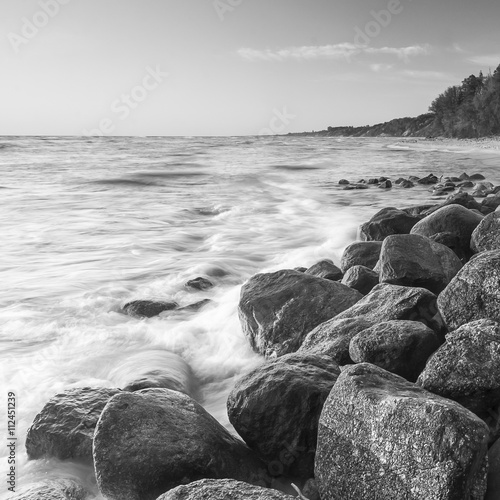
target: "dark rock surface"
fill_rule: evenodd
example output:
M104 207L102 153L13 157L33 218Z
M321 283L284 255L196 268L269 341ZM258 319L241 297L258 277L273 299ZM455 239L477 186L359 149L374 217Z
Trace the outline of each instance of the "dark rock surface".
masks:
M341 319L361 317L373 324L393 320L402 320L421 321L435 331L439 333L442 329L442 321L439 315L436 300L436 296L426 289L386 284L379 284L372 291L353 306L337 316L336 319Z
M495 212L488 215L481 221L472 234L470 246L473 252L476 253L494 250L500 250L500 212Z
M418 179L417 183L423 185L429 185L438 183L439 179L434 174L430 174L425 177Z
M84 500L91 497L90 493L75 481L71 479L52 479L26 486L22 486L18 493L7 498L10 500Z
M341 283L354 289L365 295L369 293L379 282L379 274L376 272L364 266L356 265L357 266L350 267L342 279Z
M459 238L461 251L470 256L470 239L473 231L482 220L482 216L465 208L460 205L452 204L439 209L419 222L412 228L411 233L429 237L441 233L445 232L454 234Z
M206 290L212 288L214 285L211 281L203 277L198 277L196 278L188 281L185 285L186 287L198 290Z
M453 251L463 264L469 260L470 253L470 249L464 249L459 236L455 234L448 232L441 232L443 233L438 233L429 237L429 239L437 243L439 243L447 247Z
M351 340L349 351L351 359L356 363L367 362L378 366L392 373L399 375L412 382L416 381L419 375L425 367L428 359L441 345L441 341L435 332L420 322L395 320L377 324L359 333Z
M488 454L488 458L489 466L488 471L487 488L487 492L484 500L498 500L500 497L500 438L490 448Z
M480 320L463 325L446 336L446 341L429 360L425 369L418 379L418 384L428 391L458 402L463 406L482 417L487 415L488 411L500 403L500 324L489 320Z
M176 311L178 312L185 311L195 312L198 311L207 305L212 303L214 302L210 299L204 299L202 300L188 305L183 307L179 307Z
M318 277L334 281L341 280L342 278L342 271L336 266L335 266L331 260L322 260L309 268L304 272L307 274Z
M353 305L362 297L360 293L340 283L289 270L284 270L269 274L259 274L254 276L242 287L238 311L243 330L255 352L268 355L275 354L280 356L297 350L307 334L318 325L344 311Z
M368 221L360 226L360 235L362 240L369 241L383 241L388 236L392 234L405 234L409 233L413 227L420 219L412 216L401 210L392 207L388 207L381 210Z
M358 364L344 369L325 403L320 420L315 475L322 499L383 500L419 499L426 500L465 499L483 483L486 472L484 465L487 449L488 428L480 419L457 403L432 394L397 376L371 364Z
M179 305L175 302L154 301L148 300L137 300L125 304L122 309L123 313L133 317L142 318L150 318L158 315L165 311L175 310Z
M201 479L235 479L243 481L256 481L266 477L265 469L254 453L227 431L195 401L182 393L163 389L149 389L134 393L124 392L113 397L105 407L96 429L94 439L94 460L98 485L102 494L109 500L153 500L163 493L177 486Z
M491 319L495 321L500 321L500 299L499 295L500 279L500 250L484 252L477 255L463 267L451 282L441 293L438 298L438 308L449 329L455 329L467 323L481 319Z
M288 495L275 490L252 485L239 481L227 479L214 480L208 479L193 482L188 485L183 485L171 490L158 498L157 500L291 500L296 497Z
M379 278L381 283L385 283L426 288L434 293L440 293L462 267L461 261L453 251L447 247L417 234L408 235L391 235L384 240L379 261Z
M345 250L342 256L341 263L341 269L344 274L352 267L358 265L364 266L370 269L374 268L378 261L382 245L382 242L374 241L367 242L356 242L349 245Z
M356 317L341 320L333 319L321 324L308 334L298 352L309 352L317 354L325 354L331 356L339 365L343 365L352 363L349 353L349 347L351 339L360 332L372 326L375 321L369 321L361 317Z
M26 442L26 451L30 459L38 459L46 457L54 457L61 460L74 459L89 463L92 461L92 441L95 428L102 411L109 400L121 391L119 389L99 388L78 388L68 390L51 398L34 420L27 433Z
M285 475L306 480L314 475L314 461L319 417L324 403L340 372L338 365L328 355L316 355L304 352L287 355L267 362L239 380L229 396L227 404L229 420L241 437L268 465L269 472L273 475Z

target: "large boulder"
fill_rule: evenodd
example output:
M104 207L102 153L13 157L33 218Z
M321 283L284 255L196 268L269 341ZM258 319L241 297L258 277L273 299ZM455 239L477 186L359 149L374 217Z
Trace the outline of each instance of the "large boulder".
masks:
M8 497L9 500L85 500L91 497L90 493L74 480L70 479L59 479L52 479L24 486L19 490L17 494Z
M109 500L153 500L163 493L179 485L206 478L217 479L230 478L245 481L250 481L267 477L264 465L244 443L234 437L197 403L189 397L179 392L165 389L148 389L134 393L123 392L113 397L104 409L95 431L94 440L94 461L98 486L102 494Z
M331 260L322 260L312 266L305 271L305 273L314 276L334 281L342 280L342 271L336 266L335 266Z
M489 410L500 404L500 324L489 320L479 320L464 325L447 335L446 341L429 360L417 383L425 389L436 394L456 401L481 417L487 416Z
M381 210L368 221L360 226L360 235L362 240L369 241L383 241L388 236L394 234L406 234L410 232L413 227L420 219L417 217L412 216L405 212L396 208L389 207Z
M251 346L256 352L267 355L275 354L279 356L296 351L300 346L305 336L318 325L344 311L363 297L359 292L337 282L315 277L307 274L289 270L283 270L270 274L259 274L253 277L242 287L238 311L243 331L250 341Z
M496 250L500 250L500 212L493 212L485 217L474 230L471 239L471 248L474 253L478 253L486 251Z
M354 317L352 318L342 319L338 320L334 318L318 326L307 335L298 352L308 352L318 354L324 354L328 355L340 365L349 364L353 362L350 357L349 352L349 347L351 339L360 332L372 326L376 322L367 320L362 317Z
M449 329L455 329L464 324L481 319L490 319L500 322L500 297L499 293L500 281L500 250L479 253L464 266L450 283L441 293L438 298L438 308Z
M364 266L356 265L357 266L350 267L343 277L341 283L354 289L357 290L364 295L368 294L379 282L379 274L376 272Z
M413 383L425 367L428 359L441 345L440 339L436 333L421 322L396 320L380 323L359 333L351 340L349 351L351 359L356 363L367 362L378 366L388 371L401 376Z
M36 459L54 457L60 460L73 459L89 463L92 463L92 441L95 428L102 411L110 399L121 391L119 389L105 388L78 388L68 390L51 398L35 418L27 433L26 442L26 451L30 459Z
M426 288L436 294L443 290L446 286L462 267L462 263L455 253L447 247L417 234L395 235L389 236L384 240L380 256L379 266L379 282L400 285Z
M481 204L477 202L473 196L464 191L461 191L456 193L449 195L443 203L437 206L430 208L425 211L425 215L429 215L442 207L455 204L460 205L468 209L472 209L481 210Z
M269 472L275 476L285 475L305 480L313 477L318 423L323 404L340 373L339 365L326 355L316 355L307 353L290 354L267 362L240 379L229 396L227 404L229 420L239 434L251 449L255 450L268 465Z
M409 499L420 500L469 499L472 493L476 494L478 484L484 484L486 471L484 466L487 450L488 428L478 417L457 403L430 393L396 375L370 364L358 364L344 369L325 403L320 420L315 470L321 498L349 500L374 500L378 499L393 500Z
M456 235L460 241L460 250L466 255L470 256L470 239L473 232L482 219L482 216L460 205L452 204L443 207L437 210L416 224L411 230L411 234L417 234L423 236L430 237L439 233L447 232Z
M378 261L382 245L382 242L378 241L364 241L360 242L356 242L349 245L345 250L342 256L341 263L341 269L344 274L352 267L358 265L362 265L370 269L374 268Z
M239 481L226 479L218 480L205 479L188 484L176 487L158 498L157 500L292 500L296 497L272 489L264 488Z
M337 316L336 319L343 319L361 317L373 324L393 320L403 320L420 321L439 333L443 326L438 310L436 296L427 289L387 284L376 285L372 291L353 306Z

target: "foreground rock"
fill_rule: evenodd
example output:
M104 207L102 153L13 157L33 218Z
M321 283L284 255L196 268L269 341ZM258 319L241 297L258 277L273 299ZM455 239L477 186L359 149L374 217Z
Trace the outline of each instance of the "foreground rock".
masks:
M425 324L435 331L440 332L443 326L441 318L438 311L436 297L433 293L425 289L387 284L379 284L367 295L350 308L335 317L341 319L360 317L373 324L393 320L404 320L419 321Z
M344 311L363 297L359 292L339 283L290 270L284 270L269 274L259 274L253 277L242 287L239 305L239 315L244 333L249 338L252 348L257 352L267 355L275 354L280 356L297 350L307 334L318 325Z
M308 352L321 355L324 354L328 355L340 365L344 365L353 363L349 353L350 340L360 332L372 326L374 321L367 320L362 317L355 317L344 319L333 319L321 324L308 334L298 352Z
M364 295L368 294L379 282L379 274L376 272L364 266L357 265L348 269L348 270L342 279L341 283L360 292Z
M255 481L266 477L263 465L245 445L231 435L195 401L180 392L161 389L148 389L134 393L124 392L113 397L104 409L96 429L94 439L94 460L98 486L102 494L109 500L153 500L163 493L179 485L205 478L217 479L230 478L245 481Z
M471 256L470 245L471 236L474 230L482 220L483 216L456 204L452 204L437 210L416 224L411 230L411 234L416 234L428 237L441 233L451 233L459 238L460 246L460 252L469 257Z
M341 259L341 269L344 274L352 267L359 265L365 266L370 269L374 268L378 261L382 245L382 242L376 241L367 241L363 242L357 242L353 243L346 248Z
M188 485L178 487L159 497L158 500L260 500L291 500L295 497L270 489L252 485L239 481L223 479L221 480L209 480L205 479L191 483Z
M328 355L315 355L307 353L294 353L268 362L254 370L240 380L230 394L227 403L229 421L251 449L255 450L268 465L268 469L271 475L285 475L305 480L313 477L318 423L323 404L340 373L338 365Z
M418 380L418 384L429 391L457 402L483 418L488 415L488 411L500 403L500 324L489 320L479 320L462 326L447 335L446 341L431 358Z
M335 266L331 260L323 260L315 264L305 271L305 273L314 276L334 281L341 280L342 278L342 271L336 266Z
M413 227L420 219L412 216L405 212L396 208L389 207L381 210L370 219L370 221L361 225L360 230L361 239L368 241L383 241L388 236L392 234L406 234L410 232Z
M125 304L122 309L123 313L136 318L149 318L157 316L163 312L173 310L177 308L179 305L175 302L153 301L147 300L137 300Z
M26 451L30 459L36 459L54 457L61 460L74 459L89 463L92 461L92 442L94 430L104 407L113 396L119 393L119 389L99 388L78 388L65 391L52 397L37 416L28 431L26 439Z
M474 498L480 498L476 492L485 481L486 469L484 465L487 449L488 428L480 419L457 403L432 394L397 376L369 364L360 364L345 368L327 399L320 420L315 470L321 498L346 500L405 499L421 500L466 499L474 492Z
M487 493L484 500L498 500L500 497L500 439L493 444L489 450L488 455L489 466L488 470Z
M53 479L22 487L18 494L12 496L8 496L9 500L84 500L91 497L90 493L72 479Z
M410 321L388 321L376 325L361 332L351 340L349 351L351 359L356 363L367 362L378 366L390 372L401 376L414 383L425 367L428 359L441 345L441 341L435 332L420 322Z
M440 295L438 299L438 306L442 316L448 327L452 330L470 322L481 319L489 319L500 322L500 298L499 294L500 272L500 250L480 253L464 266Z
M472 234L471 241L471 248L474 253L478 253L486 251L496 250L500 250L500 212L495 212L488 215L481 221Z
M384 240L379 261L379 276L380 282L393 284L426 288L436 294L443 290L446 286L462 267L461 261L451 249L422 236L415 234L408 235L395 235L389 236Z

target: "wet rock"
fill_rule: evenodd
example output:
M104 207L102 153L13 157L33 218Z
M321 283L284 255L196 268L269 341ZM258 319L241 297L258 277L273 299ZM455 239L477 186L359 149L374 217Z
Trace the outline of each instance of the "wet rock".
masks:
M214 285L211 281L205 278L201 277L198 277L194 279L189 281L184 285L188 288L190 288L198 290L206 290L212 288Z
M9 500L84 500L91 497L90 493L75 481L71 479L53 479L27 485L26 487L23 486L19 492L12 496L8 496Z
M398 185L405 181L406 181L406 179L401 177L398 178L398 179L393 182L397 185Z
M386 177L382 176L378 178L378 179L380 183L387 181L389 179Z
M382 242L376 241L366 241L362 242L357 242L353 243L346 248L341 259L341 269L344 274L352 267L357 265L361 265L370 269L374 268L378 261L382 245Z
M137 300L128 303L123 306L123 313L136 318L150 318L158 315L165 311L175 310L179 305L175 302L154 301L146 300Z
M496 210L500 205L500 196L499 196L493 195L495 196L489 196L483 199L481 205L480 209L483 214L491 213L492 212Z
M331 260L323 260L315 264L305 271L305 273L314 276L334 281L341 280L342 278L342 271L336 266L335 266Z
M428 214L428 211L432 209L436 209L441 207L441 205L417 205L419 206L414 206L403 209L404 212L410 215L415 217L419 217L419 221L421 219Z
M410 232L413 227L420 219L409 215L405 212L396 208L389 207L381 210L371 218L369 222L365 223L360 226L360 234L362 239L366 241L383 241L388 236L392 234L406 234Z
M382 189L387 189L392 188L392 182L390 180L386 180L382 182L381 182L378 187Z
M163 389L148 389L134 393L124 392L113 397L105 407L96 429L94 439L94 460L98 486L103 496L110 500L153 500L172 488L201 479L234 479L244 481L258 481L266 477L266 471L253 452L227 431L195 401L182 393Z
M401 376L414 383L425 367L427 360L441 346L441 341L435 332L420 322L410 321L396 321L382 322L359 333L351 340L349 351L351 359L356 363L367 362L378 366L390 372Z
M378 178L372 178L368 180L368 184L370 185L374 185L379 183L379 182Z
M349 347L351 339L360 332L374 325L374 321L367 320L362 317L356 317L340 320L333 319L321 324L308 334L298 352L309 352L314 354L325 355L329 356L340 365L344 365L353 363L349 354Z
M302 494L306 499L311 500L321 500L320 497L318 488L317 483L314 479L309 479L304 485L302 490Z
M460 180L465 181L469 180L470 178L468 174L464 172L465 173L462 173L459 177Z
M443 233L438 233L431 236L428 238L431 240L447 247L453 251L462 263L466 262L468 259L471 251L464 251L462 247L461 241L458 235L452 233L446 232L441 232Z
M297 350L307 334L318 325L352 306L362 297L360 293L340 283L289 270L284 270L269 274L259 274L253 277L242 287L239 305L239 315L243 330L254 350L262 354L280 356Z
M471 241L471 250L475 253L494 250L500 250L500 212L495 212L484 217L472 234Z
M460 205L470 210L475 209L480 210L481 206L475 199L474 197L469 194L465 192L460 192L449 195L442 205L442 206L455 205L453 204Z
M412 188L415 186L414 183L408 180L404 180L400 183L400 187L405 189Z
M446 286L462 267L461 261L451 249L422 236L415 234L408 235L391 235L384 240L380 256L379 267L379 274L380 282L398 285L411 286L426 288L436 294L443 290Z
M490 448L488 454L488 459L489 465L487 483L487 492L484 500L498 500L500 497L500 438Z
M342 284L343 284L358 291L364 295L368 294L379 282L379 277L378 273L364 266L357 265L357 266L350 267L342 279Z
M213 479L204 479L189 484L176 487L158 498L157 500L291 500L296 497L288 495L276 490L261 487L238 481L227 479L211 480Z
M206 299L193 303L183 307L179 307L176 311L180 312L183 311L190 311L194 312L198 311L207 305L213 303L213 301L209 299Z
M347 185L342 189L347 190L359 190L368 189L368 187L366 184L360 183L354 183L352 184Z
M470 188L474 187L474 183L471 181L464 181L457 183L457 187L462 188Z
M321 498L349 500L354 499L374 500L382 498L386 500L417 499L433 500L469 498L480 482L484 483L488 428L480 419L457 403L430 393L396 375L370 364L358 364L344 369L325 403L320 420L315 470Z
M500 324L489 320L480 320L463 325L446 336L446 341L429 360L425 369L418 379L418 384L428 391L458 402L463 406L481 417L486 416L489 410L500 404Z
M305 480L313 476L318 422L323 405L340 372L339 365L326 355L316 355L305 352L291 354L272 360L257 368L239 380L229 396L227 403L228 415L231 423L250 448L257 452L266 463L271 474L278 476L284 475Z
M51 398L34 420L27 433L26 442L26 451L30 459L37 459L54 457L60 460L73 459L88 463L92 463L92 442L94 430L103 409L109 400L115 395L120 393L120 389L102 388L78 388L68 390Z
M470 176L469 176L468 180L472 180L474 181L481 180L485 180L485 179L484 175L477 173Z
M460 241L460 253L469 257L471 256L470 245L470 239L473 231L481 221L482 217L460 205L453 204L441 208L428 216L416 224L411 230L411 234L417 234L423 236L430 237L439 233L447 232L456 235Z
M435 175L431 174L428 175L428 176L418 179L417 182L418 184L425 185L437 184L439 180Z
M426 289L393 285L384 283L376 286L372 291L353 306L337 316L338 320L349 318L361 317L373 324L393 320L404 320L419 321L425 324L438 333L442 330L442 320L439 314L435 295Z
M438 306L442 316L451 331L465 324L480 319L489 319L500 322L500 298L498 293L500 280L500 250L479 253L464 266L450 283L441 293L438 298Z
M338 181L339 185L348 185L349 183L349 181L345 179L342 179Z

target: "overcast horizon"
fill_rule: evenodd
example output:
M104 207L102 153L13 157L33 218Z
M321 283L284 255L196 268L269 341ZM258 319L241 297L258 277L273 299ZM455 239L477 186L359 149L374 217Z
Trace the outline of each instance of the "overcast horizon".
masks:
M492 71L500 64L500 3L494 0L470 2L447 0L273 0L100 0L3 0L1 52L5 73L0 84L0 135L234 136L321 130L331 126L360 126L425 113L434 98L451 85L457 85L470 74Z

